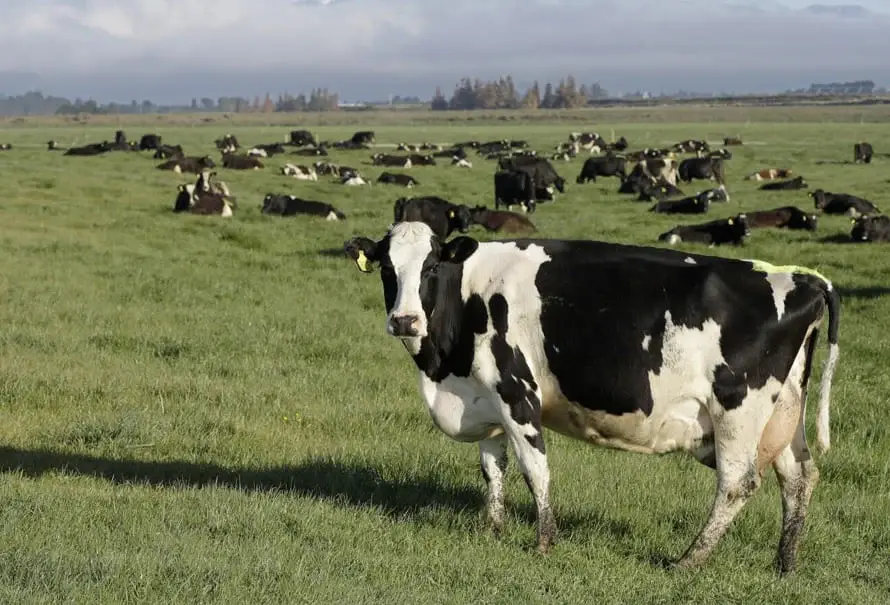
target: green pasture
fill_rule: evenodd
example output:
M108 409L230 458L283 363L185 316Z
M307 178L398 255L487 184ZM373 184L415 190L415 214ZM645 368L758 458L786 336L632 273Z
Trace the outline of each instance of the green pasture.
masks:
M477 447L452 442L433 427L418 391L414 365L398 342L385 334L380 277L362 274L342 255L342 243L353 235L381 236L392 220L392 201L403 195L435 194L459 203L492 205L494 163L472 155L472 170L440 165L408 169L422 184L413 191L385 185L345 188L328 176L308 183L279 175L283 162L310 163L313 159L275 156L264 171L217 170L239 203L233 218L173 215L176 186L195 179L157 170L149 153L116 152L87 159L45 150L50 137L67 146L113 138L115 125L68 124L6 124L0 135L14 150L0 153L0 345L0 603L326 603L339 604L596 603L661 604L686 603L889 603L890 588L890 246L848 244L849 218L822 216L817 233L757 230L742 248L684 246L687 250L813 267L831 279L842 294L839 365L832 399L832 450L816 459L823 477L814 495L796 574L780 581L772 565L779 536L780 498L771 472L705 567L695 571L670 571L662 564L683 553L705 520L714 492L714 473L684 455L654 457L595 448L551 433L546 434L560 541L549 556L535 553L533 501L511 459L506 533L499 541L486 532ZM617 194L617 179L576 186L583 158L553 164L569 183L566 193L531 216L543 238L587 238L647 244L675 225L786 205L813 209L805 192L762 193L742 176L765 167L791 167L814 187L860 195L890 209L890 157L866 165L816 164L820 160L851 160L853 142L868 139L878 152L890 151L890 123L712 122L703 108L699 122L503 121L376 125L370 113L365 123L311 127L322 139L345 139L358 129L376 129L379 144L522 138L547 153L573 129L627 137L633 149L695 138L743 137L726 169L731 202L713 205L708 217L676 217L648 214L648 205ZM194 155L217 154L212 140L231 131L246 145L284 140L292 125L158 122L124 125L130 140L152 131ZM331 202L348 216L345 222L263 216L258 209L268 191ZM376 179L383 169L368 165L368 152L331 150L331 159ZM688 194L711 185L682 186Z

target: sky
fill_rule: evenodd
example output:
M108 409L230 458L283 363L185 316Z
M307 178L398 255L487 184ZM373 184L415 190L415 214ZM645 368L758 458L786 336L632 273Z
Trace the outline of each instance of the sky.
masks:
M192 97L309 91L314 86L339 91L346 100L385 99L390 94L430 96L438 84L448 95L460 76L491 78L511 73L519 85L555 79L571 72L581 83L599 81L612 92L642 89L651 91L766 92L807 86L814 81L868 79L890 85L890 0L859 0L857 10L822 12L806 9L820 0L427 0L30 0L0 2L0 93L15 94L37 86L47 94L121 101L148 98L161 102L188 102Z

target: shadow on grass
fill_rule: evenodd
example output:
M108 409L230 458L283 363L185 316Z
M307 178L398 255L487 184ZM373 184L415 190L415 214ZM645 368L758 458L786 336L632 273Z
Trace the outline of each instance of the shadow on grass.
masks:
M328 248L322 249L317 251L317 255L326 257L337 258L348 260L348 258L342 246L334 248Z
M840 295L842 300L845 298L874 299L890 295L890 287L886 286L871 286L867 287L862 287L850 288L838 287L837 290Z
M821 243L834 244L856 244L860 243L855 241L850 238L849 234L836 234L832 235L823 237L818 239Z

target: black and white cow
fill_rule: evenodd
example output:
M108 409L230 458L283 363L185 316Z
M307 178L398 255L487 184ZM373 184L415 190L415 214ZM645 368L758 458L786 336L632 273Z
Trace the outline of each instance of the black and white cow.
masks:
M678 226L660 235L657 240L672 245L684 242L706 244L710 246L716 246L726 244L730 244L738 246L743 244L745 239L750 235L750 227L747 222L746 214L740 214L733 217L719 219L699 224Z
M768 227L785 228L792 230L804 230L815 231L818 226L818 216L814 214L808 214L801 209L793 206L787 206L768 210L746 212L746 218L750 228L764 228Z
M598 176L605 177L618 177L622 179L626 178L626 158L610 154L609 155L598 157L592 157L585 160L580 173L576 180L577 184L583 184L591 180L595 182Z
M261 161L255 157L227 152L222 152L222 167L235 170L259 170L265 167Z
M796 190L808 188L808 184L803 177L800 175L796 177L788 180L765 183L759 187L760 190L773 191L777 191Z
M410 157L404 156L380 153L375 153L370 156L373 165L409 168L412 166L412 161Z
M304 180L317 181L318 179L317 173L314 166L296 165L288 163L281 167L281 173L285 176L290 176L298 180Z
M681 161L678 170L679 178L684 182L690 182L695 179L706 180L712 180L721 185L725 185L725 175L724 171L723 158L717 157L698 157L694 158L688 158Z
M878 214L880 211L873 202L849 194L828 192L821 189L817 189L807 194L814 199L814 206L826 214L845 215L855 218L869 214Z
M377 179L378 183L402 186L408 188L412 188L419 185L418 181L412 176L405 174L383 172Z
M467 233L472 223L472 212L466 205L456 205L438 196L427 196L412 198L399 198L393 205L394 223L417 221L421 222L428 226L437 237L445 239L454 232Z
M706 140L697 140L691 139L679 142L672 147L672 151L679 153L695 153L699 158L710 151L710 146Z
M174 145L160 144L155 149L153 156L154 159L167 159L184 157L184 152L181 145Z
M636 181L632 186L638 188L639 194L636 201L664 201L670 198L685 195L683 191L665 180L664 177L660 177L653 182L645 179Z
M309 145L313 146L317 146L317 141L315 136L308 130L292 130L289 134L287 141L288 144L294 146L305 146Z
M505 522L504 493L508 446L512 450L537 506L537 548L546 553L556 538L556 523L550 499L550 474L543 428L605 447L650 454L686 451L718 473L715 500L703 528L677 565L688 568L704 563L772 465L778 477L783 501L783 520L778 552L780 573L791 572L818 472L806 441L804 409L818 333L827 313L829 352L823 369L816 438L821 449L828 449L830 388L838 358L839 298L831 283L813 270L606 242L527 239L483 242L462 235L444 243L425 223L397 222L380 241L358 236L344 243L345 252L364 273L379 266L388 335L399 339L417 366L421 393L436 427L457 442L479 442L481 469L487 485L487 515L498 532Z
M328 203L318 201L301 199L291 195L269 193L265 196L261 209L261 213L269 215L285 216L306 215L323 217L329 221L345 220L346 215Z
M866 142L859 142L854 144L854 163L858 163L861 162L867 164L871 163L871 160L873 156L873 149L872 145Z
M890 217L882 215L876 216L862 216L852 221L853 225L851 231L851 239L856 242L867 242L890 241Z
M528 214L535 212L536 188L532 177L527 171L497 171L494 176L494 185L495 209L505 206L508 210L517 204Z
M359 131L354 133L350 140L350 142L356 145L370 145L374 143L376 139L376 135L374 131Z
M190 156L171 159L155 167L160 170L170 170L178 174L185 173L190 173L199 174L204 170L216 167L215 162L208 156L198 157Z
M701 196L697 195L677 200L669 200L659 201L648 210L651 212L669 214L703 214L708 212L710 201L706 196Z

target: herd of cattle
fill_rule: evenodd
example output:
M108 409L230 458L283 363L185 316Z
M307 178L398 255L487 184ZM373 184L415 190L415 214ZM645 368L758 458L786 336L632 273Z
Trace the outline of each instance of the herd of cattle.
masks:
M394 207L394 221L416 216L430 224L441 238L477 225L494 232L517 233L537 231L528 216L566 190L567 180L559 175L552 161L570 161L586 151L589 155L575 180L579 185L611 177L619 178L618 192L652 204L649 212L692 215L707 214L715 203L729 202L725 166L733 158L729 146L744 144L737 138L725 138L723 148L713 149L706 140L687 139L667 148L646 148L631 152L625 136L609 144L597 132L574 132L546 158L522 140L466 141L450 145L398 143L397 150L404 153L370 153L370 164L388 169L378 175L376 183L412 188L420 184L416 177L393 169L436 165L441 159L458 168L473 168L469 153L497 163L494 173L494 208L456 204L435 195L398 199ZM266 158L287 153L317 160L310 164L284 163L280 173L298 180L315 181L327 174L346 186L370 185L373 181L357 169L328 161L329 149L371 151L376 139L375 131L360 131L343 141L320 141L308 130L293 130L283 142L259 144L244 150L235 136L228 134L216 140L221 168L235 170L262 170ZM153 159L162 160L157 169L199 175L195 184L179 185L173 207L176 212L232 216L237 202L224 182L215 180L217 163L208 155L186 155L181 145L165 143L158 134L144 134L139 141L129 141L123 131L117 131L114 140L69 148L63 152L71 156L93 156L116 151L153 151ZM756 228L772 227L816 231L819 216L790 205L767 210L741 213L701 223L679 225L656 238L665 243L696 242L710 245L739 244ZM843 214L853 218L852 241L890 241L890 218L884 216L873 202L847 193L834 193L818 189L809 192L815 208L825 214ZM331 204L281 193L267 193L262 203L262 213L286 216L306 214L337 221L347 217ZM808 188L807 182L788 168L765 168L745 176L744 180L767 181L759 187L764 190L790 191ZM870 163L875 154L870 143L855 143L853 163ZM687 196L678 186L696 181L711 181L717 186ZM47 142L49 151L61 150L55 141ZM677 154L692 154L679 160ZM517 206L523 213L511 212Z

